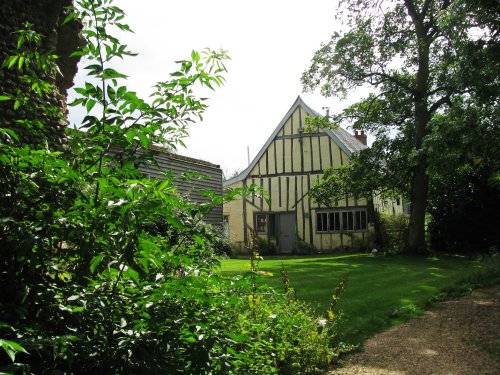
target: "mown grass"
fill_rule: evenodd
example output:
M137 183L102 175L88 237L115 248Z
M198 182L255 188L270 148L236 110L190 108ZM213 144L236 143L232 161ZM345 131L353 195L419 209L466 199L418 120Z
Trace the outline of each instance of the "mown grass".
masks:
M476 274L486 267L485 262L461 258L435 257L385 256L374 257L367 254L351 254L352 255L285 258L286 259L271 258L260 261L259 270L270 272L272 276L263 277L263 281L276 288L282 288L280 269L283 264L288 273L290 285L296 292L297 298L307 301L320 315L324 313L331 299L332 294L342 276L349 272L349 279L346 290L342 296L339 306L344 315L340 327L342 341L351 344L359 344L376 333L421 314L425 306L437 296L442 296L442 291L452 287L472 274ZM250 269L250 261L243 259L228 259L222 261L221 272L227 274L242 274Z

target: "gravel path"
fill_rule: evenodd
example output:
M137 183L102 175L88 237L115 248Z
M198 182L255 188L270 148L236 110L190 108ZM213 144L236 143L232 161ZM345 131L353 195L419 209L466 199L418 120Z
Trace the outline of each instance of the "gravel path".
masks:
M377 335L365 342L364 351L353 355L347 359L341 367L333 370L330 374L418 375L435 374L458 375L500 375L500 285L492 288L477 290L473 295L454 300L439 303L421 317Z

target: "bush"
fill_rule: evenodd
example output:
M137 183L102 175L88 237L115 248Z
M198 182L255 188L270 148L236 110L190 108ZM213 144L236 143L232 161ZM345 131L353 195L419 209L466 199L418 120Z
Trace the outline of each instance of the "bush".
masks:
M498 228L498 213L500 209L500 184L492 184L488 179L488 174L477 166L466 183L452 189L446 188L446 191L451 190L449 195L439 195L433 200L430 211L431 217L429 228L430 245L435 252L449 252L465 254L487 253L491 247L500 247L500 232Z
M310 255L315 253L316 251L316 247L315 249L314 245L308 243L300 239L296 239L295 244L295 246L292 252L293 254L300 255Z
M213 252L213 256L231 257L233 254L233 249L231 243L228 238L224 235L222 227L214 227L208 224L202 223L208 227L207 229L210 235L210 243L209 245Z
M405 214L392 215L384 213L376 213L379 217L379 226L378 240L379 244L378 244L384 253L394 254L403 252L405 247L409 224L409 216Z
M227 252L226 244L201 220L211 205L196 205L179 197L170 177L163 180L145 178L138 169L141 164L154 162L156 144L175 146L186 133L186 125L205 111L204 101L193 94L193 85L200 84L210 87L222 84L225 54L208 51L204 57L194 52L167 81L156 84L151 103L140 98L123 84L124 75L106 65L110 59L132 54L110 34L110 25L126 31L121 10L102 0L80 0L77 15L82 18L87 45L76 53L86 57L90 81L75 90L81 95L71 104L84 106L88 112L81 126L86 130L69 132L69 151L55 151L45 143L25 144L12 129L0 129L0 285L0 315L4 321L0 326L0 335L8 356L0 357L0 370L16 373L112 373L154 374L177 373L193 374L230 373L313 373L326 366L334 348L331 344L329 326L335 324L332 319L322 328L304 305L261 285L256 270L241 278L227 278L216 275L217 252ZM60 114L60 109L43 100L50 89L55 68L51 59L40 61L40 36L30 29L21 32L18 52L7 59L5 66L16 69L33 90L19 93L22 97L0 96L1 100L12 101L16 110L28 105L40 118L24 119L19 109L19 120L28 132L44 128L45 113ZM213 197L213 206L246 192L235 189L225 197ZM16 363L11 357L17 351Z
M277 251L277 249L276 245L272 242L265 239L259 237L258 239L258 243L259 253L262 255L276 255Z
M241 346L238 352L238 357L251 359L246 363L242 361L241 373L266 373L265 367L272 373L291 374L310 374L323 373L333 357L334 350L330 345L331 330L332 324L328 323L323 326L312 311L302 303L294 299L289 299L262 285L255 303L250 302L238 322L240 332L247 332L249 337L245 341L253 337L255 342L248 341L248 345Z

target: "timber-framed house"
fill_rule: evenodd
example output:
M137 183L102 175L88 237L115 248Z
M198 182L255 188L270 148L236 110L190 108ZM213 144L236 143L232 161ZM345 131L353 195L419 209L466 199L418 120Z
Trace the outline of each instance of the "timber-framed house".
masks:
M280 254L291 253L304 246L324 252L340 249L366 247L373 237L370 211L366 199L357 199L347 196L332 207L327 207L314 202L309 196L310 189L321 177L325 169L331 167L337 168L348 163L351 156L366 147L366 135L362 133L353 135L341 128L333 129L307 129L306 117L314 117L319 115L313 110L298 97L249 166L239 175L223 183L224 187L238 188L255 184L267 192L267 198L254 196L224 204L223 210L225 231L236 248L243 252L248 248L252 232L274 245Z

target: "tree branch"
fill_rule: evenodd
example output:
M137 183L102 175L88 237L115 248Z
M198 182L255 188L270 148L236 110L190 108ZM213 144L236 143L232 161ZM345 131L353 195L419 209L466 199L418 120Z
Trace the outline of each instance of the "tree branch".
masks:
M405 0L404 3L409 15L412 19L415 24L417 20L418 20L419 16L417 13L414 2L411 0Z
M422 21L426 16L426 14L428 10L429 6L431 2L431 0L426 0L424 4L423 5L422 9L420 13L419 17Z
M443 91L447 91L447 93L450 89L450 87L448 86L442 86L435 88L435 89L428 92L427 96L429 97L438 93L439 92Z
M415 92L411 87L405 84L400 80L386 73L380 72L371 72L363 75L363 78L379 77L391 82L404 89L413 95Z
M449 94L447 95L442 97L438 100L430 107L429 112L432 113L434 112L442 106L442 105L447 104L451 107L452 105Z

